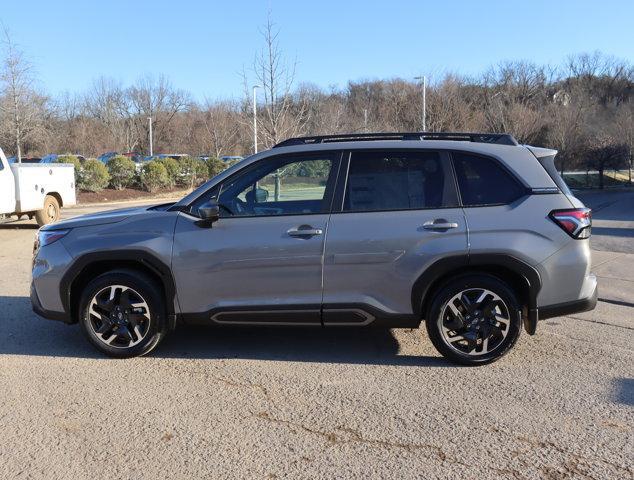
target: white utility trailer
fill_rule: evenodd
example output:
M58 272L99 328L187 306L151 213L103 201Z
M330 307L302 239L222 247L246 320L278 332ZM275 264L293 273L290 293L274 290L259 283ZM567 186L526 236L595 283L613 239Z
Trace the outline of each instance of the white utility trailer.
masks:
M76 204L74 165L69 164L9 164L2 150L0 148L0 215L15 215L19 216L26 215L30 218L35 218L40 226L60 220L60 208Z

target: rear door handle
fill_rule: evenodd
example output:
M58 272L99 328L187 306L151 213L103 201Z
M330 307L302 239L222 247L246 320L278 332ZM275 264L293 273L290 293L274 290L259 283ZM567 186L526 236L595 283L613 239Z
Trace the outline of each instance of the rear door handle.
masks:
M300 225L302 226L290 228L287 232L288 235L294 237L307 237L319 235L323 235L323 229L315 228L309 225Z
M423 224L423 228L427 230L444 230L453 229L458 227L458 223L454 222L450 222L445 219L436 219L432 221L428 221Z

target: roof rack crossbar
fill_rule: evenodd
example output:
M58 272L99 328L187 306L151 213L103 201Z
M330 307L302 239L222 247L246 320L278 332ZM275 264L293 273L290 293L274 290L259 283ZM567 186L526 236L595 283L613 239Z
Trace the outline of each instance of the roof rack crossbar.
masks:
M416 132L394 133L388 132L386 133L357 133L330 135L311 136L290 138L276 144L273 148L300 145L339 142L370 141L375 140L443 140L466 141L480 143L491 143L516 146L518 143L512 135L503 133L475 133L453 132Z

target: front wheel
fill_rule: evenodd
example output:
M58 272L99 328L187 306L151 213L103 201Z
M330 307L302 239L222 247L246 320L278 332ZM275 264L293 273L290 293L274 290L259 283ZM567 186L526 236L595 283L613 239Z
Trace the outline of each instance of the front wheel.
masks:
M141 272L123 270L105 273L96 278L88 284L82 293L80 301L80 325L87 338L98 350L112 357L125 358L144 355L156 347L167 331L164 301L158 293L160 289L152 279Z
M58 200L53 196L47 195L44 200L43 208L35 213L35 217L36 221L39 226L43 226L48 224L53 223L59 220L61 215L60 206Z
M522 325L520 310L515 294L506 284L495 277L484 275L465 275L449 282L436 293L427 315L426 328L431 341L439 352L451 361L465 365L480 365L496 361L509 351L519 337Z

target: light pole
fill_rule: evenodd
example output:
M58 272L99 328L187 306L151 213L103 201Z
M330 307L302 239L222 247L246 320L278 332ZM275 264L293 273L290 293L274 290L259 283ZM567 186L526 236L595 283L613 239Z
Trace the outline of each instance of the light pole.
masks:
M254 153L258 153L257 130L257 89L262 87L258 85L253 85L253 119L254 141Z
M148 117L149 125L149 145L150 157L153 156L153 141L152 122L152 117Z
M426 130L426 76L420 76L413 79L418 80L422 80L422 131L425 132Z

